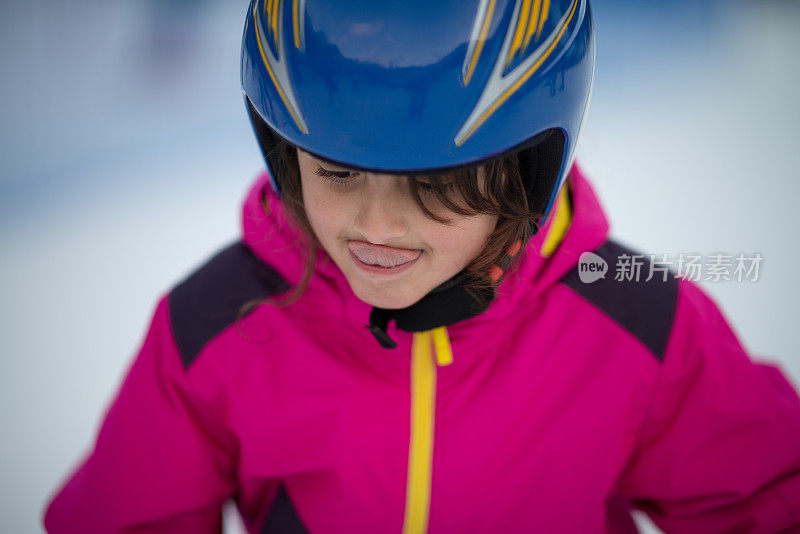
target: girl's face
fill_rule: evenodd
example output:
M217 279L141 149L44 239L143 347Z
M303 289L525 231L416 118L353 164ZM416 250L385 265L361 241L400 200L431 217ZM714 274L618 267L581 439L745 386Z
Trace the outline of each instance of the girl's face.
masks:
M411 195L409 178L347 170L317 159L298 148L304 207L311 226L322 246L346 277L355 295L369 305L390 309L408 307L422 298L431 290L464 269L482 250L497 221L497 216L484 214L465 216L446 210L432 195L423 189L419 193L432 213L453 221L448 225L432 220L423 213ZM482 167L478 173L480 190L484 188L485 174Z

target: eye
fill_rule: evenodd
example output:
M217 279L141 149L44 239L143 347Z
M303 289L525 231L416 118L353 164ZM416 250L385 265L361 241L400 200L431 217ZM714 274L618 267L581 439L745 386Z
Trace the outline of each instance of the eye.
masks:
M353 175L357 173L349 171L334 171L323 168L319 165L314 173L324 178L335 187L344 187L354 181Z

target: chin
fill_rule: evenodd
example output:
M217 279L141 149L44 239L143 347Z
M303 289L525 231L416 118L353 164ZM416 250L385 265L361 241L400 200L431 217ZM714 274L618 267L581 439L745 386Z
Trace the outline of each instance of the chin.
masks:
M366 303L376 307L387 309L399 309L408 307L420 300L425 295L409 296L405 295L377 294L376 292L362 291L351 284L351 288L359 299Z

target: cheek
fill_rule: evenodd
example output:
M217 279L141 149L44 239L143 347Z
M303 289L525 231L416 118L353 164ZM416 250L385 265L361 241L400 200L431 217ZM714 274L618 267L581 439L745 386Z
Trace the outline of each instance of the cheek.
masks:
M302 185L303 197L303 202L306 214L313 229L322 242L329 235L335 235L338 231L344 217L345 210L342 201L332 197L329 191L324 188L324 184L310 184L305 180Z
M480 215L472 217L454 218L454 225L436 224L430 227L429 236L429 242L440 262L450 268L462 269L468 265L481 251L484 247L487 239L496 226L497 218L489 215Z

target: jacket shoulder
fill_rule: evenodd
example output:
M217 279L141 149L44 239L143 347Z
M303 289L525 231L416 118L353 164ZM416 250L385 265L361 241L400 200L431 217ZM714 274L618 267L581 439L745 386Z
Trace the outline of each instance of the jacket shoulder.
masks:
M256 257L249 247L238 239L221 250L170 290L168 297L171 329L184 366L188 368L208 342L238 319L241 307L249 301L261 299L282 293L289 289L289 285L276 270Z
M679 282L672 271L651 261L650 256L633 250L615 241L609 239L593 252L598 258L591 257L586 261L580 261L563 279L564 284L595 306L647 346L659 361L663 361L667 343L671 334L676 312ZM591 261L600 269L605 261L604 276L588 274Z

